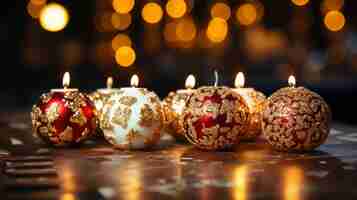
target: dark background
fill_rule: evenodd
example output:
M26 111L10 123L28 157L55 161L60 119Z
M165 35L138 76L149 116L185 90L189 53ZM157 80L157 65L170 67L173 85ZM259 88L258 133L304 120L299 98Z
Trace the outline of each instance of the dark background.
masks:
M155 26L158 31L152 34L156 43L150 47L152 29L142 19L140 13L143 6L147 1L136 1L135 8L131 12L132 22L128 29L120 31L114 29L103 31L97 28L97 19L106 13L114 11L111 5L111 0L80 0L47 1L47 3L56 2L65 6L70 13L70 21L66 28L59 32L50 32L43 30L37 19L32 18L27 11L28 1L2 1L0 25L1 59L2 69L0 83L0 110L5 111L29 109L37 100L40 94L54 88L61 87L62 76L65 71L71 71L71 85L87 92L104 87L106 76L115 76L115 87L127 86L132 74L137 73L141 80L140 85L155 91L162 98L170 91L183 87L187 75L191 73L195 75L199 85L213 84L213 69L219 69L221 85L232 86L236 72L243 71L247 77L246 85L261 90L268 96L277 89L286 85L288 76L293 73L297 79L297 84L307 87L323 96L332 108L334 120L349 123L356 123L357 81L357 48L356 17L357 1L344 1L344 5L340 10L346 18L346 23L343 29L337 32L327 30L323 22L324 14L321 10L322 1L312 0L304 7L295 6L290 0L276 1L225 1L232 8L232 15L228 22L229 26L229 36L223 45L204 47L197 42L189 48L183 48L166 43L162 35L163 26L170 20L167 15ZM110 47L111 40L118 33L124 33L131 37L136 54L136 61L132 66L125 68L116 64L113 51ZM258 2L264 6L264 14L260 21L248 27L237 24L235 17L235 9L245 2ZM197 1L192 1L193 9L187 15L192 16L198 30L204 30L210 18L210 8L216 1ZM254 39L257 30L262 30L276 38L267 37L261 42L272 42L272 46L256 56L247 40ZM164 6L167 1L155 1ZM277 40L274 44L273 39Z

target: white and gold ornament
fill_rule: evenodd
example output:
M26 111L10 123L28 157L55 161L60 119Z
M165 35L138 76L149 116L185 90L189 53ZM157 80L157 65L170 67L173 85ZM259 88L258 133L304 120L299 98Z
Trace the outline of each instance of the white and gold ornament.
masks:
M113 79L112 77L108 77L107 80L107 88L104 88L98 89L95 91L89 94L88 96L94 104L98 112L100 113L105 103L108 99L112 93L119 91L120 90L116 88L112 88L113 83Z
M131 83L132 87L122 88L119 91L112 94L103 107L100 119L100 126L103 131L106 140L112 144L117 148L122 149L143 149L150 148L158 142L160 138L160 134L163 124L163 112L161 106L159 97L155 93L143 88L135 88L138 84L138 78L135 74L131 79Z

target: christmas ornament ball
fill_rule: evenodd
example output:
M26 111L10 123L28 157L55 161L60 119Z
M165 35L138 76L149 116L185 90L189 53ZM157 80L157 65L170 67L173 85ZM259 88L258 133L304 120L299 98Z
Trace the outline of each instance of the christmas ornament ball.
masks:
M119 91L119 89L109 89L111 90L104 89L100 89L88 94L89 99L92 101L96 108L98 112L98 114L99 116L105 103L109 98L111 94L117 91Z
M177 140L182 141L186 141L184 134L185 131L183 125L183 112L186 106L188 100L192 93L184 92L176 91L178 92L170 92L167 97L165 97L162 103L163 110L164 112L164 129L170 134L174 136Z
M77 144L88 138L95 130L97 126L97 112L94 106L87 96L75 90L68 89L60 92L50 92L42 95L39 102L33 106L31 114L33 130L34 135L37 136L46 142L55 146L68 146Z
M129 150L130 149L144 149L152 147L160 140L160 134L163 124L163 113L159 97L153 92L151 92L143 88L133 88L123 88L112 94L104 106L100 118L100 126L107 141L114 145L116 148Z
M331 114L329 107L322 97L315 93L303 87L286 87L277 91L269 97L263 112L262 127L264 135L273 148L280 151L297 151L295 152L309 151L314 149L321 145L327 138L330 130Z
M232 147L235 144L237 144L247 128L249 117L249 110L247 105L241 96L237 93L226 87L215 87L205 86L197 89L190 98L183 114L185 133L187 140L200 149L211 150L220 150Z
M262 131L261 120L262 122L262 112L266 102L266 96L262 93L254 89L250 88L239 88L237 89L232 89L236 92L241 95L247 104L249 109L250 116L247 130L245 131L244 135L241 136L241 140L244 141L253 141L256 139L261 135Z

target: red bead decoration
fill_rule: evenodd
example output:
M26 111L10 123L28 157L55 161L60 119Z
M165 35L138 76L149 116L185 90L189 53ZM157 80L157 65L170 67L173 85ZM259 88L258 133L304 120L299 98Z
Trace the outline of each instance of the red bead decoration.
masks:
M34 135L39 137L48 143L57 146L64 146L77 144L86 139L96 130L97 125L96 110L92 102L83 94L75 90L63 90L65 91L47 93L42 95L39 103L33 106L31 115Z
M189 100L183 116L184 121L185 135L188 140L198 148L210 150L219 150L232 147L235 144L239 142L241 136L243 136L248 124L249 116L248 106L239 94L226 87L201 87L191 96Z

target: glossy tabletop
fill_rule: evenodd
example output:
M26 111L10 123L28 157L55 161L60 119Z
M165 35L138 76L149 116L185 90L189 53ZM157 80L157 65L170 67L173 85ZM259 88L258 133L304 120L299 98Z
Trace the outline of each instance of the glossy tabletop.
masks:
M274 152L262 139L255 143L242 143L230 151L220 152L211 152L198 150L187 144L177 144L167 135L163 137L158 147L149 151L122 151L114 149L102 139L90 140L76 148L51 148L32 138L29 113L2 113L0 117L0 159L2 170L0 176L0 191L1 199L57 199L62 200L117 199L135 200L150 199L228 199L242 200L255 199L274 199L293 200L316 199L357 199L357 127L334 124L327 142L315 151L303 154Z

